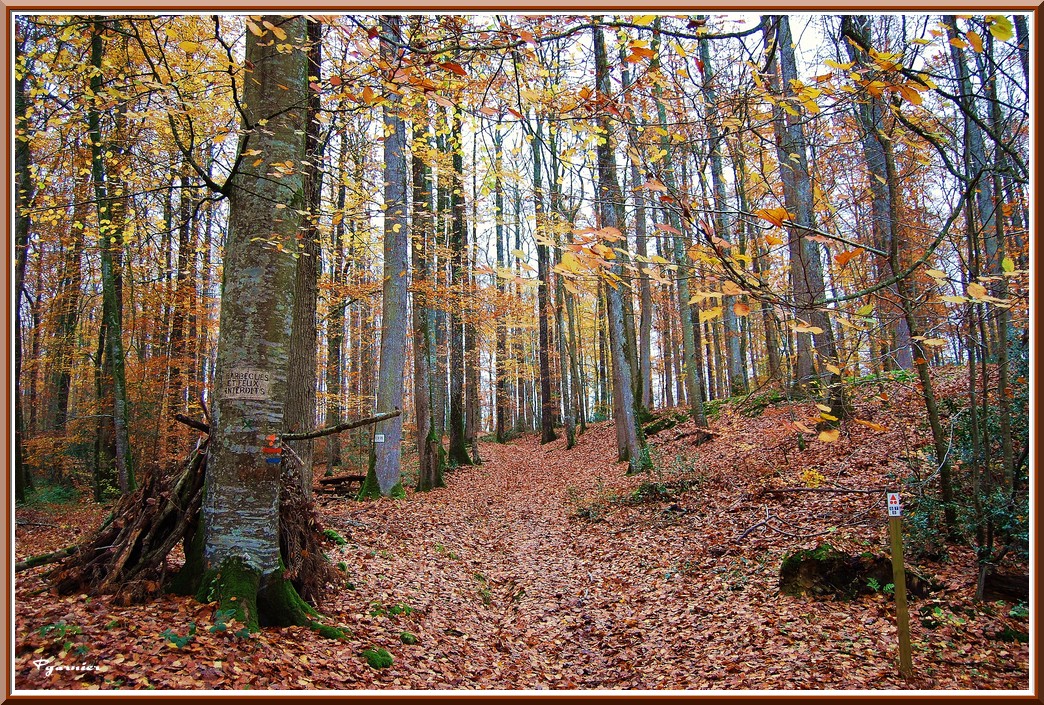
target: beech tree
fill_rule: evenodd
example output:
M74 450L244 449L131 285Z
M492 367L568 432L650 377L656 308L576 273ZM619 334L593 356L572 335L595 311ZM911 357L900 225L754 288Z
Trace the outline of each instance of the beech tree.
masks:
M401 409L403 396L407 321L407 285L409 232L407 228L406 187L405 124L399 112L401 99L394 84L394 75L402 57L394 46L400 39L399 16L381 16L381 45L382 59L387 67L385 102L383 106L384 140L384 270L380 364L377 389L377 412L384 413ZM401 471L402 417L396 416L375 425L373 446L367 477L359 493L360 497L401 493L400 475Z
M302 16L268 16L263 18L261 36L249 31L246 36L246 73L242 91L242 133L238 153L250 151L260 159L243 161L226 186L229 202L228 235L225 248L220 322L206 488L202 509L202 547L189 547L185 570L202 569L198 594L218 602L218 610L230 610L238 621L255 630L259 624L313 624L314 611L301 599L284 575L278 533L281 451L293 306L296 243L305 206L303 161L306 153L308 75L307 20ZM202 548L202 555L192 555L192 548Z
M635 473L649 469L650 461L638 421L631 366L628 360L625 345L623 294L619 265L614 265L609 273L617 276L604 284L607 306L612 362L614 408L620 459L628 461L630 472ZM602 231L612 239L620 237L619 226L623 225L617 209L622 205L622 196L616 174L615 158L610 140L612 134L607 112L602 110L597 118L602 136L597 145L598 213ZM608 61L603 33L596 16L594 20L593 36L595 60L595 86L603 101L611 101Z

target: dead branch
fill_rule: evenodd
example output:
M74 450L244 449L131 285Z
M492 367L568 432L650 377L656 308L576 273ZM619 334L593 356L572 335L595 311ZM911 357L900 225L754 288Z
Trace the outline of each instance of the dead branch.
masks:
M196 420L190 418L180 413L176 413L173 418L179 422L207 434L211 433L209 424Z
M820 493L833 493L882 494L888 491L884 488L876 489L837 488L830 488L792 487L790 488L765 489L762 494L775 494L805 492Z
M402 413L398 408L396 410L375 415L375 416L308 432L296 433L288 433L280 435L283 441L302 440L317 438L337 433L362 426L374 424L398 416Z

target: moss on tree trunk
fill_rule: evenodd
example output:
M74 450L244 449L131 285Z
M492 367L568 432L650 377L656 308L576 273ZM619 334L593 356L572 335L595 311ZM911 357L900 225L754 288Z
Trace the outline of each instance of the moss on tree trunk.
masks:
M372 460L372 453L371 456L371 463L366 476L359 491L356 496L356 500L375 499L380 498L382 495ZM388 496L395 498L405 498L406 494L401 481L395 484L389 491Z
M264 575L244 563L240 558L232 557L225 560L218 568L204 572L196 597L203 602L217 602L217 614L224 616L223 622L236 620L253 633L266 626L307 626L327 638L340 639L347 637L347 632L340 628L322 624L317 619L320 615L300 597L290 580L283 577L283 569Z

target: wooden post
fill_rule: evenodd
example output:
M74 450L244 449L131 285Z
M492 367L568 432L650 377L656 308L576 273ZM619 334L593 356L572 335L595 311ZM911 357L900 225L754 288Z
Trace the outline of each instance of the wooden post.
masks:
M906 595L906 586L901 523L901 506L898 492L888 492L889 530L891 542L891 553L893 572L893 579L899 637L900 659L900 672L904 678L911 678L913 674L909 616Z

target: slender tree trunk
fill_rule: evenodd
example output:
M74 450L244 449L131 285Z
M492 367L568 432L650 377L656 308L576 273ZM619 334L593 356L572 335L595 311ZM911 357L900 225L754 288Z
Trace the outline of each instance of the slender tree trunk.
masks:
M1010 311L1006 306L992 307L998 332L997 360L998 376L997 398L1001 441L1001 458L1005 492L1011 495L1016 488L1016 474L1011 419L1011 398L1009 348L1012 335ZM1003 267L1005 256L1005 217L999 199L1003 192L1001 176L1009 171L1004 152L999 148L994 151L995 166L992 175L992 192L996 195L993 239L996 244L995 254L986 264L993 281L989 283L994 297L1004 300L1008 299L1008 286ZM981 80L986 86L990 109L990 126L994 134L1000 135L1004 133L1003 110L997 89L997 76L982 76ZM987 31L985 53L989 65L996 66L993 35Z
M499 306L507 296L505 279L502 273L506 265L504 224L503 157L502 138L499 119L497 124L493 129L494 153L494 191L496 254L496 284ZM507 363L507 316L498 314L496 324L496 349L495 384L496 394L495 433L497 442L502 443L506 440L508 402L506 361Z
M638 260L638 285L640 308L640 318L638 338L638 359L640 392L639 397L641 406L647 410L653 407L651 359L652 304L651 282L648 272L647 219L639 162L629 150L628 155L630 166L630 190L634 204L635 222L635 250ZM641 150L635 125L628 129L629 140L634 150ZM631 83L630 73L626 68L622 71L623 83L623 90L627 91Z
M674 350L674 333L672 323L673 316L670 305L666 305L661 313L661 333L659 337L661 346L661 357L663 368L663 385L664 403L667 408L675 407L673 370L674 366L673 354ZM664 301L669 302L673 294L670 285L664 284L661 293Z
M117 277L113 252L123 247L123 234L120 228L121 222L107 189L104 156L105 147L101 136L99 106L93 105L87 110L92 159L92 178L98 207L99 243L103 297L110 304L105 307L107 351L111 363L113 386L113 420L115 429L116 463L120 492L126 493L135 489L135 475L129 435L130 412L127 395L124 350L122 336L122 308L117 296ZM91 87L94 95L99 96L102 88L103 21L96 18L92 24L91 47L91 59L94 70L91 77ZM123 198L117 194L115 198Z
M715 231L720 238L728 242L732 242L732 230L725 216L728 207L723 167L722 151L724 147L724 139L718 127L718 105L713 67L710 55L708 39L700 39L699 49L704 77L704 91L707 108L707 125L709 140ZM738 320L734 311L736 296L723 296L722 305L725 342L725 357L729 380L729 396L737 396L746 393Z
M343 411L342 398L343 361L342 356L345 321L345 305L335 298L329 315L326 377L327 403L326 426L333 426L341 422ZM333 227L330 254L330 279L333 292L344 281L347 275L343 247L345 233L344 212L346 201L345 171L348 141L342 132L338 168L336 214L337 219ZM342 455L340 434L333 434L327 438L328 458L326 475L335 475L342 465Z
M650 467L648 454L637 419L637 409L633 393L632 368L626 356L623 295L622 285L605 284L614 384L615 416L618 433L620 459L629 462L629 473L645 471ZM607 112L601 111L598 118L600 128L605 139L599 141L596 150L598 185L598 210L601 228L619 231L623 224L619 217L618 206L622 206L622 197L616 175L616 166L609 138L612 133ZM602 30L598 25L600 18L596 17L594 30L595 77L597 93L606 98L610 95L610 81L608 63ZM618 277L623 271L616 262L611 268Z
M384 202L384 259L381 344L377 391L377 413L384 413L402 409L407 325L407 299L408 239L406 193L407 180L405 150L406 142L405 125L399 112L401 96L390 90L383 108L385 181ZM401 477L402 419L400 415L374 425L374 434L368 474L358 496L389 496L402 493ZM400 50L382 38L381 45L382 60L387 65L385 81L392 81L401 59ZM399 15L381 16L381 35L396 40L400 37Z
M773 124L776 135L777 153L786 206L794 224L790 229L791 276L797 315L812 324L814 342L822 365L831 364L840 370L831 320L818 304L826 296L819 246L805 236L806 231L814 227L813 191L802 121L793 116L782 114L782 109L776 108ZM770 68L769 77L774 90L782 86L787 96L792 94L793 82L797 80L796 61L787 16L781 15L772 20L764 18L763 25L770 55L778 51L780 73L778 78L774 68ZM828 415L836 420L848 415L839 371L823 375L827 388L825 403L831 409ZM798 333L797 385L803 389L813 381L812 350L808 333ZM771 23L775 26L775 47L768 27Z
M928 353L920 346L921 333L914 308L914 302L917 298L917 285L910 276L897 282L899 295L910 332L914 366L920 380L936 455L946 524L952 538L957 539L957 519L951 472L951 456L948 437L942 426L927 359ZM890 255L892 269L897 272L906 270L913 258L907 244L900 238L898 221L902 208L900 193L900 185L892 151L892 142L882 136L879 141L883 149L890 200L890 209L894 217L889 220L891 248Z
M31 158L29 126L26 105L28 67L21 66L17 76L14 89L15 115L15 218L14 237L15 241L14 302L13 316L14 320L14 421L15 440L14 447L15 499L22 503L33 486L33 481L24 457L24 446L26 431L22 401L22 335L21 306L25 289L25 273L27 266L29 241L32 225L30 210L35 194L35 185L30 167ZM16 26L19 32L17 56L24 56L27 39L21 23L17 21Z
M465 392L464 325L459 309L464 297L467 275L465 248L466 212L464 197L462 138L462 118L460 108L455 108L453 116L453 130L450 138L452 145L452 189L450 194L451 228L450 232L451 268L451 279L453 292L459 303L450 310L448 343L450 356L449 431L450 435L449 462L455 465L471 465L472 461L468 453L465 430Z
M442 307L435 314L435 353L437 362L434 370L435 376L433 396L433 413L436 432L440 439L445 435L447 428L447 417L449 396L447 359L449 354L449 316ZM436 195L436 217L435 240L438 244L445 246L449 243L450 232L453 216L450 210L450 195L456 187L453 173L446 168L446 160L442 159L438 169L438 181ZM440 284L445 286L452 298L452 255L447 268L444 257L439 256L436 247L436 265L433 269ZM449 132L447 113L445 109L436 111L436 141L439 152L444 155L447 151L446 136Z
M412 160L413 203L412 252L413 286L413 342L414 398L417 432L418 468L417 491L425 491L444 486L443 469L445 455L441 437L437 434L432 413L432 388L431 379L435 355L427 301L430 289L426 251L427 236L431 226L431 200L430 171L420 155L427 142L426 129L414 121L412 138L414 146Z
M865 100L854 103L854 111L860 124L862 149L869 176L868 181L872 197L871 204L871 223L874 247L886 252L890 251L890 221L889 198L883 151L878 137L884 129L885 106L881 97L870 95ZM897 290L894 285L888 288L888 299L883 302L882 323L894 338L895 364L902 369L912 369L913 364L908 329L901 305L897 300ZM866 46L871 46L870 17L864 16L842 16L842 33L850 32L858 36ZM867 55L852 42L845 42L850 59L862 66L869 64ZM896 273L892 271L890 261L877 262L878 277L882 279L893 278Z
M538 340L538 356L541 410L541 443L547 443L556 439L557 435L554 430L554 401L552 397L551 386L549 327L548 318L550 275L548 247L545 243L547 237L542 176L542 161L543 143L542 120L538 117L536 121L535 133L532 141L533 181L535 212L535 236L536 242L539 284L537 292Z
M698 329L694 329L691 312L689 278L694 270L690 264L680 220L676 212L671 210L668 217L673 237L673 257L677 270L676 288L679 316L682 328L682 365L685 394L690 414L698 426L706 428L707 422L702 403L702 383L700 371ZM661 149L667 149L663 182L670 193L678 193L669 138L664 136L661 141ZM660 127L666 129L667 123L666 107L660 96L662 89L656 87L656 104ZM654 21L654 56L650 65L656 69L659 65L659 28L661 20L658 16Z

